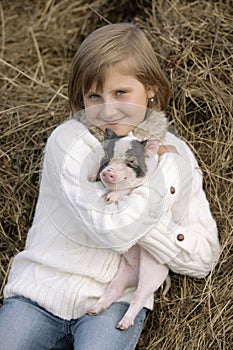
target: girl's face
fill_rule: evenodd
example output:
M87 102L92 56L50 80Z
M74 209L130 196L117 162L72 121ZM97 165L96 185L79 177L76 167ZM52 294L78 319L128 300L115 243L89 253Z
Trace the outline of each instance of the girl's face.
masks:
M92 86L91 90L86 94L83 95L84 104L87 117L91 124L96 126L103 130L106 128L110 128L119 135L126 135L136 127L140 123L144 120L148 101L148 99L155 95L155 88L147 88L132 75L121 74L118 69L111 68L104 83L102 91L97 90L96 86Z

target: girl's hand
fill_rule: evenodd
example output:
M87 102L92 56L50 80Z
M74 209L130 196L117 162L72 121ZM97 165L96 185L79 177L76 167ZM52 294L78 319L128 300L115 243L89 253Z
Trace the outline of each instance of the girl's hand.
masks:
M160 156L164 154L165 153L174 153L179 154L175 146L171 145L160 145L158 149L158 156Z

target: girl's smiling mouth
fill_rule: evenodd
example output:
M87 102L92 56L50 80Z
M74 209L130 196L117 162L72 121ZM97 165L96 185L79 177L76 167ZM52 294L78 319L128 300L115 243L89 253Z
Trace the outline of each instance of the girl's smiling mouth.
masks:
M123 118L114 120L110 121L112 120L107 121L103 121L106 123L104 124L111 125L116 125L120 123L121 123Z

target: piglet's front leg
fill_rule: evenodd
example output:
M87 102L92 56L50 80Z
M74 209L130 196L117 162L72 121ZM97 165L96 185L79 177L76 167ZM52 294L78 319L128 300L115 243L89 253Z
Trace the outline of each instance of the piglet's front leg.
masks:
M122 189L124 190L120 190L110 191L107 193L103 195L103 197L107 204L110 204L119 202L123 197L131 192L129 189Z
M117 326L118 329L125 330L131 326L133 326L135 318L139 312L143 307L149 298L163 283L166 279L168 275L169 270L166 265L159 264L147 251L140 247L139 246L140 252L139 275L139 279L137 288L134 294L128 309L127 311Z
M104 201L108 204L113 204L111 203L118 202L120 199L120 195L118 191L110 191L112 192L108 192L108 193L103 195L103 197Z

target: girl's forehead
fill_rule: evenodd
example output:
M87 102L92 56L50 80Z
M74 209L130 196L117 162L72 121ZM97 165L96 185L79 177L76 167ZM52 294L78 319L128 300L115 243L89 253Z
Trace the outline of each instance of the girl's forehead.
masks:
M95 91L100 90L102 90L105 83L114 72L127 76L134 76L135 78L135 65L133 61L134 60L123 60L121 61L116 63L108 66L93 78L93 80L91 86L89 86L89 90Z

